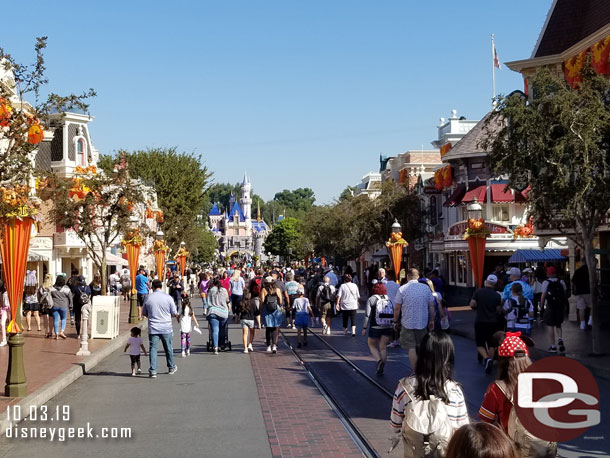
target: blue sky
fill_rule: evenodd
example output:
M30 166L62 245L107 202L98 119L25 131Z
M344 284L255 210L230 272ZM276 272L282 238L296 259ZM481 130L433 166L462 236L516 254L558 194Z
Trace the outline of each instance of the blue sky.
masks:
M218 182L238 182L247 169L255 191L267 200L283 188L312 187L320 203L328 203L350 184L355 185L366 172L378 170L378 154L395 155L410 149L430 148L439 118L448 116L452 108L471 119L480 119L490 108L491 88L490 33L495 33L498 53L502 62L530 57L552 0L446 1L276 0L181 1L29 2L27 8L13 1L4 7L4 18L0 44L22 62L30 62L35 36L48 35L47 64L50 88L56 92L80 91L92 87L99 93L91 104L93 141L102 153L151 147L175 146L184 151L200 154ZM521 77L505 67L496 73L497 91L503 94L523 87Z

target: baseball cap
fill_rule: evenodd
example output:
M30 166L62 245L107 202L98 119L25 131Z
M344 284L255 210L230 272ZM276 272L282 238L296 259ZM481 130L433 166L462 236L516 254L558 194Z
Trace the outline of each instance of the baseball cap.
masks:
M519 268L515 267L511 267L508 272L509 276L521 276L521 272Z
M497 275L491 274L487 277L486 281L490 283L497 283L498 281Z
M265 278L265 283L274 283L274 281L273 277L269 276L268 276L266 277Z
M547 266L546 272L548 276L552 277L556 276L557 272L555 267L553 266L549 266L548 268Z

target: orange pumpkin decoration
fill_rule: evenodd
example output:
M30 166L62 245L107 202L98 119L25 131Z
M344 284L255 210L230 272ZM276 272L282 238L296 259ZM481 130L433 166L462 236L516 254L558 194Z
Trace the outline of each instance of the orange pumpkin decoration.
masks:
M38 121L34 121L28 130L28 142L34 145L39 143L43 140L44 136L43 130Z
M10 119L12 115L12 108L8 102L4 99L0 97L0 126L3 127L7 127L9 124Z
M146 219L153 219L154 217L154 213L151 208L147 207L146 209L146 213L145 215Z

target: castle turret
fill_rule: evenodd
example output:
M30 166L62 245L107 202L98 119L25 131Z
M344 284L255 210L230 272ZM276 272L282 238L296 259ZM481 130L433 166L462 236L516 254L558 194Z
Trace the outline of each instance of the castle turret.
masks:
M245 172L243 180L241 187L242 196L241 200L241 204L242 210L246 221L246 225L249 229L251 226L251 207L252 203L251 194L251 183Z

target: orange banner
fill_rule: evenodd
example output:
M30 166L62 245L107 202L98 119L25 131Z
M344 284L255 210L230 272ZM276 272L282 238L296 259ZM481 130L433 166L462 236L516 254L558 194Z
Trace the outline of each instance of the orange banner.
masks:
M136 294L135 280L137 273L139 259L140 245L135 245L131 243L126 244L127 256L128 263L130 271L130 275L132 284L132 294Z
M610 73L609 59L610 51L610 36L608 36L594 44L591 48L591 65L597 74L602 74L609 75Z
M482 287L484 264L486 240L485 236L471 236L467 239L474 279L478 288Z
M184 274L186 266L186 256L177 256L178 264L179 262L180 268L181 276L184 276Z
M395 244L389 247L391 255L394 270L396 277L396 281L399 282L399 275L401 267L401 263L404 245L400 244Z
M0 240L0 248L5 286L8 296L11 309L11 320L8 327L8 333L16 333L20 332L20 328L17 322L18 313L21 312L21 304L22 300L31 230L33 222L32 218L22 218L24 219L11 218L7 223L2 226L2 237Z
M163 280L165 271L164 267L165 265L166 250L158 250L154 252L154 257L155 257L157 273L158 279Z

